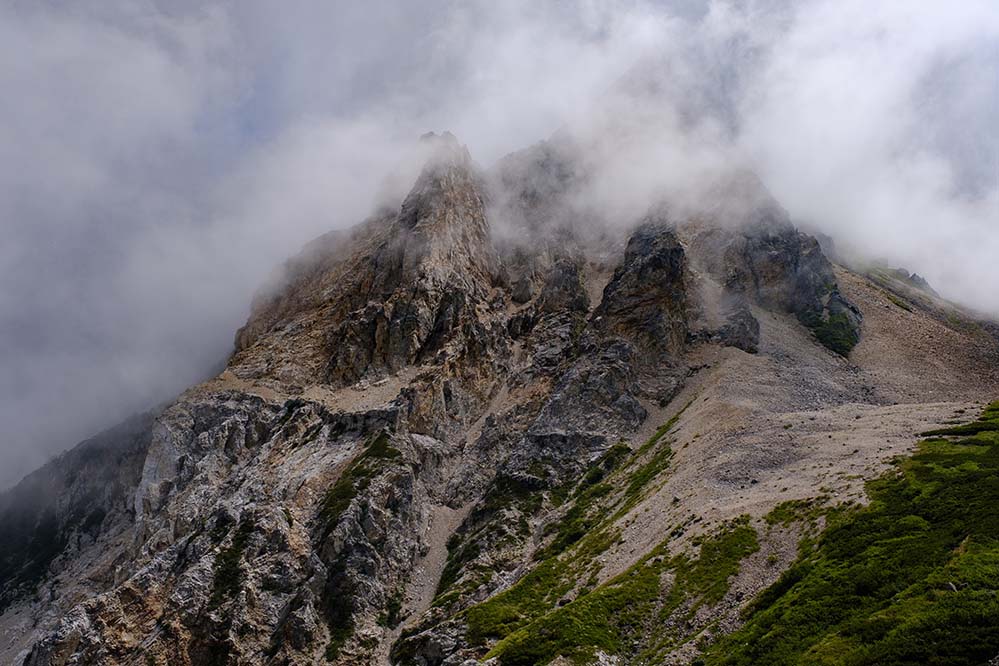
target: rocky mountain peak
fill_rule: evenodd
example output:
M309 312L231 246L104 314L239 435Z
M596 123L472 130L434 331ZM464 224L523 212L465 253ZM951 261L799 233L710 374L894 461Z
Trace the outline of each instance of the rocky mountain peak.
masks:
M980 369L996 359L995 339L948 323L954 312L927 308L901 290L891 292L827 260L815 239L798 231L754 176L723 183L703 218L658 212L584 235L570 191L586 185L570 145L561 139L520 152L483 175L456 137L425 135L428 160L401 206L315 240L287 266L281 283L258 298L225 371L158 411L84 443L0 497L0 630L0 662L31 666L155 664L185 666L430 665L588 663L694 663L699 651L743 620L740 613L795 560L799 538L815 529L813 510L831 497L860 502L863 475L905 452L911 432L938 422L999 381ZM895 354L895 365L921 371L887 372L884 359ZM942 351L949 365L925 366ZM932 403L894 405L926 396Z
M466 146L460 143L457 137L448 130L438 134L432 131L424 134L419 137L420 146L425 148L427 153L426 167L434 166L441 167L454 166L467 167L472 164L471 156Z
M430 357L445 347L473 311L486 301L491 289L503 279L486 214L486 191L479 171L466 150L451 133L425 135L422 140L429 150L419 177L397 211L385 211L329 245L313 248L287 272L285 283L269 299L259 304L238 339L237 352L229 365L238 376L269 377L282 382L303 385L322 379L336 385L351 383L366 375L377 377Z
M486 194L481 175L471 159L467 149L449 132L439 135L426 135L420 140L431 146L431 152L421 173L411 191L403 202L387 246L387 252L401 252L405 280L436 273L442 279L459 279L464 288L472 289L492 283L499 274L498 260L492 247L490 229L485 210Z

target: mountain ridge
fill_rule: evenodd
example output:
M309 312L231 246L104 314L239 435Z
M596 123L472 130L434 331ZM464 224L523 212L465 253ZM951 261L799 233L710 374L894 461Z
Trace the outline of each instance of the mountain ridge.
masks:
M723 180L736 193L688 219L665 203L626 225L576 226L576 189L588 183L563 142L539 144L483 173L453 135L424 137L433 154L398 210L381 210L356 228L318 238L288 265L285 282L257 299L224 373L189 390L114 447L101 475L68 479L76 452L48 465L57 498L86 497L107 476L124 470L100 520L76 517L63 499L55 543L77 541L72 549L32 551L40 519L5 554L1 655L24 664L213 664L399 663L462 664L489 657L511 665L518 633L582 599L590 612L607 611L614 580L655 559L668 600L669 576L690 586L659 630L630 634L605 617L599 634L563 654L565 658L689 664L700 653L695 640L737 628L741 609L792 564L803 525L771 526L765 519L782 502L823 497L864 503L864 484L917 444L912 433L933 428L997 391L999 343L986 329L935 299L932 306L827 260L815 238L799 232L754 176ZM697 568L712 547L729 554L718 571ZM22 509L15 494L5 494L4 530Z

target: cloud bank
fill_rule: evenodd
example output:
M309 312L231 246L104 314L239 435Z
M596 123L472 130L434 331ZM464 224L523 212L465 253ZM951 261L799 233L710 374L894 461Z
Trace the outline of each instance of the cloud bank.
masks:
M564 127L590 133L619 128L592 157L606 160L605 178L593 197L619 218L640 210L662 187L681 191L720 162L751 165L798 223L830 233L855 252L924 273L943 294L995 314L999 309L999 16L990 0L954 3L844 0L668 1L466 2L319 2L103 0L94 3L14 2L0 6L0 219L0 485L8 484L58 451L139 409L148 408L218 368L247 312L252 294L279 263L321 232L357 223L380 198L397 196L406 184L406 157L423 131L450 129L485 166Z

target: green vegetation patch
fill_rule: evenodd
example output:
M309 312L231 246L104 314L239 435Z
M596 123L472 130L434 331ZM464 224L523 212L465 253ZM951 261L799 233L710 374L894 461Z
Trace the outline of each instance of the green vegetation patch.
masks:
M624 502L615 514L614 519L621 516L636 505L643 498L646 487L666 470L673 456L673 452L669 442L663 442L664 437L671 431L687 408L692 405L690 401L655 432L652 437L637 450L634 457L628 462L627 469L632 468L640 460L645 460L637 469L629 472L624 497Z
M652 454L649 459L636 470L630 477L624 494L628 500L629 507L634 505L641 496L642 491L667 468L674 453L669 445L663 445Z
M811 548L804 548L797 562L747 609L745 626L712 647L706 656L707 664L839 664L888 666L906 664L982 665L999 654L999 504L999 403L992 403L975 423L936 432L969 437L953 441L934 439L923 441L914 457L899 462L897 470L867 484L871 505L827 514L827 527Z
M209 602L211 607L216 607L226 599L235 596L240 590L244 575L241 565L241 559L255 527L252 517L246 515L241 520L233 535L230 545L219 553L216 557L214 565L212 593Z
M499 473L487 490L483 499L469 518L469 524L486 524L470 534L454 534L447 543L448 557L435 593L434 606L446 606L464 594L475 590L485 580L491 577L492 571L480 571L477 575L469 577L457 588L451 589L470 565L479 556L483 543L491 543L495 545L509 539L524 539L530 532L530 527L525 516L534 515L541 509L544 501L541 481L528 477L516 477ZM502 511L515 507L521 514L516 522L498 519Z
M672 455L669 444L663 440L685 410L680 410L634 453L623 443L613 446L584 474L569 498L570 503L560 521L551 525L546 534L554 535L548 546L536 553L537 565L512 587L467 611L468 637L473 644L482 644L491 639L502 639L552 611L560 600L583 581L590 579L579 592L583 595L592 592L600 566L594 561L618 539L619 533L613 524L640 500L647 486L665 470ZM626 488L623 493L616 488Z
M355 497L370 485L371 480L383 469L386 462L401 457L401 452L392 446L387 432L383 431L371 440L365 450L356 457L327 492L321 507L319 517L321 528L320 540L326 539L339 522ZM330 638L326 650L326 659L332 661L337 658L342 648L353 634L354 628L353 616L355 604L353 587L346 581L340 581L333 590L327 590L324 613L330 632ZM386 613L386 622L390 619ZM391 612L391 606L386 612Z
M727 591L729 579L738 573L740 562L759 549L756 531L750 526L748 516L743 516L728 527L712 537L695 539L695 544L700 546L698 558L693 561L683 554L674 560L675 572L678 584L674 585L671 597L675 602L681 599L692 598L696 600L691 612L703 604L714 604L721 600Z
M351 462L350 466L343 472L337 481L327 492L320 511L320 518L323 529L321 539L325 539L336 525L355 497L369 485L371 480L379 470L381 462L397 458L402 454L399 450L391 446L388 434L384 431L373 439L365 450Z
M602 499L612 494L615 487L604 481L631 453L631 449L625 443L618 443L610 449L586 472L574 491L571 505L561 520L548 526L547 534L555 533L554 538L548 547L538 552L535 559L544 559L557 556L593 532L606 516L600 503Z
M669 559L665 541L626 571L588 593L582 593L574 600L541 616L510 634L496 644L486 657L497 657L502 666L525 666L548 663L560 654L575 663L586 663L598 649L612 655L636 651L632 647L651 633L656 636L662 620L683 604L688 602L691 615L701 603L717 603L724 595L731 576L737 573L740 561L758 548L755 532L745 519L729 526L717 534L700 542L700 554L695 560L682 555ZM668 571L674 571L675 581L667 594L663 594L663 575Z
M488 490L481 505L476 508L476 513L482 515L495 513L511 506L516 506L522 509L525 513L532 514L537 512L541 507L543 502L540 491L540 484L529 477L515 477L500 473L495 479Z
M825 505L829 496L823 495L816 498L788 500L777 505L765 518L768 525L782 525L786 526L796 522L805 522L814 523L819 517L828 513L831 509Z
M401 592L396 592L387 600L385 609L377 618L377 622L380 626L390 628L395 628L399 623L401 619L401 613L403 605L403 597Z
M602 481L632 453L630 448L625 442L619 442L609 449L584 475L580 483L580 489L584 489L593 486Z
M569 591L573 584L561 576L560 563L556 557L540 563L513 586L483 603L467 610L468 638L473 644L481 645L491 638L502 638L554 607L559 598Z
M344 610L337 619L339 621L328 622L329 634L330 636L325 649L324 654L327 661L332 662L338 658L341 651L353 634L354 630L353 615L354 608L352 598L350 598L343 605Z
M815 322L810 327L820 343L832 351L842 356L846 357L853 348L859 341L859 334L845 313L834 313L829 315L827 319Z
M986 406L980 418L975 421L950 427L927 431L922 435L929 437L953 436L960 437L977 436L974 442L962 442L963 444L994 443L999 442L999 432L997 428L999 421L999 401Z

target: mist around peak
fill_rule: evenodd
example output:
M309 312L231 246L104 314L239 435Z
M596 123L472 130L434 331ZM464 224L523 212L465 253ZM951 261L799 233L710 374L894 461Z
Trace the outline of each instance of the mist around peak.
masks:
M0 112L0 214L5 232L0 257L0 410L1 484L9 484L56 452L210 374L230 352L233 333L245 322L253 295L285 260L323 233L350 228L376 211L399 206L424 164L426 146L415 139L430 130L453 132L484 172L501 174L511 159L559 160L559 150L573 151L572 167L555 167L535 189L567 188L569 223L598 240L666 201L676 216L738 217L725 210L738 188L719 184L719 174L753 173L796 223L832 237L843 257L901 266L924 277L940 294L994 316L999 310L998 282L997 90L999 15L989 0L953 4L783 1L498 3L309 2L279 9L267 3L119 3L111 0L94 4L16 3L0 9L0 77L8 103ZM493 234L515 238L522 222L512 214L493 225Z

